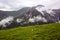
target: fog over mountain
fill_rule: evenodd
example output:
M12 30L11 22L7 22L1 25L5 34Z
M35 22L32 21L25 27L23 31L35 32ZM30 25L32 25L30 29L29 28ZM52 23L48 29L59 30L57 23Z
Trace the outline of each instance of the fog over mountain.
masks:
M31 25L37 25L38 24L39 25L44 24L53 23L60 22L60 0L0 0L0 29L2 29L14 27L20 26Z
M15 17L14 16L10 16L1 20L0 22L0 26L2 29L7 28L9 28L19 26L29 25L42 24L53 23L60 22L60 9L47 9L41 10L41 9L45 7L44 5L36 5L38 6L34 6L28 9L25 10L28 10L20 14ZM40 9L40 10L38 9L39 7ZM23 7L23 9L24 9L24 8ZM5 22L4 23L4 21L5 21Z

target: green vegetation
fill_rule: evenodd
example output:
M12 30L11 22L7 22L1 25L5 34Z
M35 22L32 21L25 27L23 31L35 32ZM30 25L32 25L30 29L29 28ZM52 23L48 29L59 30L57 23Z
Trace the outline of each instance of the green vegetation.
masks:
M60 23L55 23L51 24L38 25L29 26L19 27L14 28L5 30L0 30L0 40L60 40Z

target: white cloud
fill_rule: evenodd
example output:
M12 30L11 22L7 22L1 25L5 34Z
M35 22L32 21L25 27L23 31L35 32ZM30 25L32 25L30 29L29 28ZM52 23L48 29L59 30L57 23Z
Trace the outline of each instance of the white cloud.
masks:
M13 7L12 9L11 6L8 5L3 3L0 3L0 10L2 10L6 11L4 10L11 11L11 9L13 10Z
M41 22L45 22L46 24L47 20L48 19L44 19L46 18L40 16L40 15L36 16L37 17L34 16L33 18L29 18L29 20L28 21L33 23L36 22L40 21Z
M0 26L6 27L7 25L6 24L8 24L8 25L12 23L12 22L14 19L14 17L10 16L0 21Z
M16 20L18 24L19 23L23 21L23 19L18 19Z
M29 21L30 22L34 23L35 21L35 19L34 18L30 18Z
M55 9L58 8L56 9L60 8L60 0L51 0L51 4L50 2L46 7L48 8Z
M29 7L34 6L39 4L46 5L46 7L51 8L60 8L60 0L0 0L0 10L16 10L21 8L27 6Z

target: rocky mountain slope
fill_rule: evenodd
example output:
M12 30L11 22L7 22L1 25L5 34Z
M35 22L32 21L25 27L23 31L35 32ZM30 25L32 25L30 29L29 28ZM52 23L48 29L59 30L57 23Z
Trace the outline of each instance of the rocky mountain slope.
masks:
M40 7L40 8L45 6L41 5L36 5L38 6L34 6L30 8L28 9L30 10L28 10L23 13L22 13L15 17L11 17L11 16L6 18L6 19L1 20L0 23L0 27L2 28L6 28L7 26L7 28L19 26L30 25L40 24L38 25L43 24L53 23L60 22L60 9L49 9L45 10L45 9L41 11L39 11L35 8ZM6 22L5 23L5 21L6 21Z
M25 7L16 11L4 11L0 10L0 18L5 18L9 16L14 16L15 17L20 14L23 13L27 12L30 8L29 7Z

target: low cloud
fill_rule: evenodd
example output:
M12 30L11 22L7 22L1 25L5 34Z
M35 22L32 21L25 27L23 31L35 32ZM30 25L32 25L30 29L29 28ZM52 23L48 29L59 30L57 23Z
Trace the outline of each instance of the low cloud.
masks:
M35 17L34 15L34 17L29 19L29 22L33 22L31 23L38 22L43 22L47 23L47 19L45 19L45 18L38 15L38 16Z
M0 21L0 26L5 27L8 25L10 25L14 19L13 18L15 17L10 16ZM6 24L7 24L7 25L6 26Z

